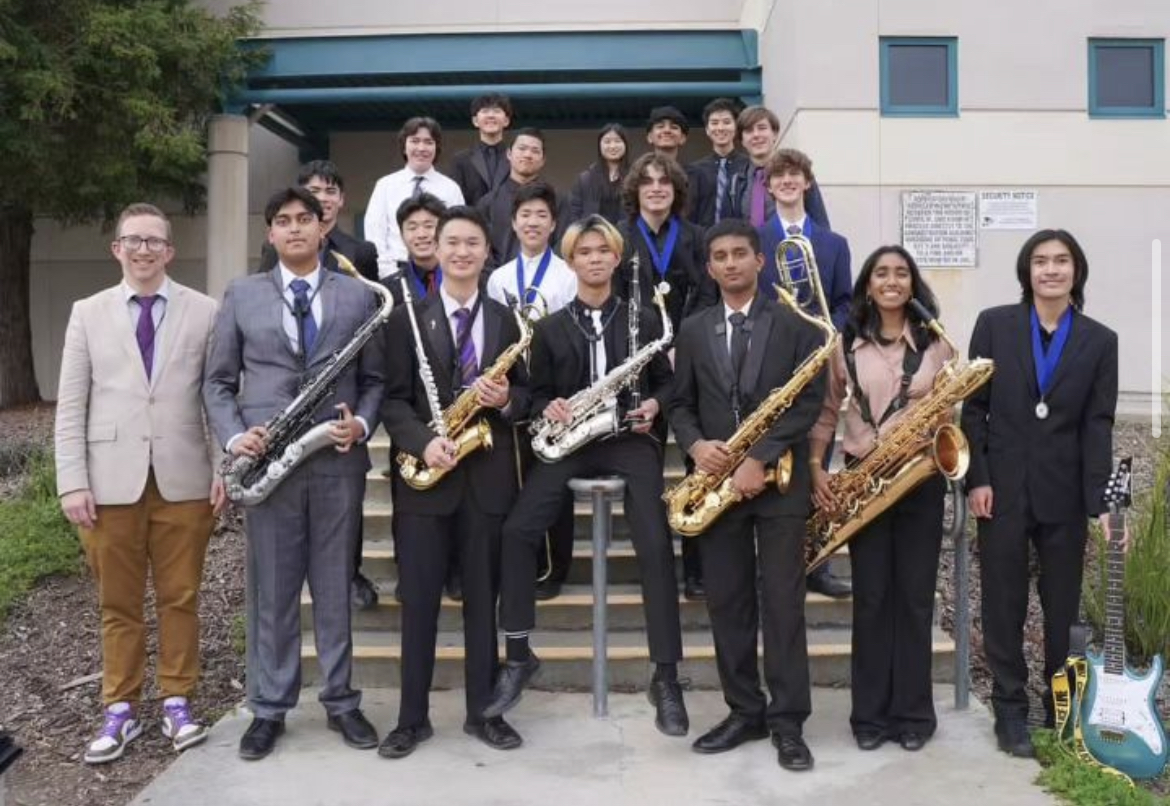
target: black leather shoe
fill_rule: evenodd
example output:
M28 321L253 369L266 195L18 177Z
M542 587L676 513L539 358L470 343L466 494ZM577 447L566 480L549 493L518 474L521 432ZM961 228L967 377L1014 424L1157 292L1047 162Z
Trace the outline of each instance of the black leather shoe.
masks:
M501 717L495 717L476 724L464 724L464 732L477 738L488 746L498 750L511 750L520 747L523 741L518 732Z
M908 731L902 733L899 737L898 741L902 748L911 752L916 752L922 749L926 744L928 740L927 736L918 732Z
M345 744L356 749L372 749L378 746L378 735L376 730L358 708L341 714L329 716L327 721L328 729L341 733Z
M454 601L461 602L463 598L462 584L459 576L452 576L445 581L445 591L447 596Z
M686 709L681 687L677 680L651 681L647 693L650 703L655 706L656 712L655 725L660 732L669 736L685 736L689 729L689 719Z
M688 578L684 580L684 586L683 595L689 601L704 601L707 597L703 580L698 578Z
M859 749L866 751L876 750L886 742L888 737L883 731L871 729L862 729L855 732L855 740Z
M530 652L528 659L524 661L515 661L507 660L500 666L491 701L483 710L482 715L486 721L499 717L517 704L521 697L523 690L540 667L540 662L535 653Z
M1004 752L1014 757L1023 758L1035 758L1035 751L1030 738L1025 721L1021 719L1006 718L997 720L995 727L999 749Z
M813 757L809 748L800 736L780 735L773 735L773 743L777 748L779 765L785 769L792 771L806 771L813 768Z
M562 582L548 579L537 583L535 594L535 598L539 601L546 601L554 599L561 595L563 586Z
M284 732L285 726L283 720L274 720L255 717L240 740L239 755L244 760L259 760L269 755L274 748L278 737Z
M433 737L433 729L430 723L426 722L421 725L409 727L397 727L388 734L378 747L379 756L393 759L402 758L412 753L419 744Z
M808 591L819 593L831 598L844 598L850 596L852 592L851 583L837 577L830 572L828 565L823 565L807 576L806 583Z
M372 583L359 572L356 572L350 584L350 601L352 610L363 611L370 610L376 607L378 603L378 593Z
M767 738L769 734L767 727L762 721L754 721L732 714L697 739L692 746L693 751L704 754L713 754L729 751L746 742Z

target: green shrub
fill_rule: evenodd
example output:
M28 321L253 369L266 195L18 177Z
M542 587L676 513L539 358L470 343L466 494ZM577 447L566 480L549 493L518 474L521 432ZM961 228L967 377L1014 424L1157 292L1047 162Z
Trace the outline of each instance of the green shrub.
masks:
M1037 779L1037 783L1063 800L1076 806L1168 806L1170 800L1151 791L1142 784L1132 787L1124 780L1099 768L1083 763L1057 742L1052 730L1036 730L1032 736L1038 759L1044 767Z

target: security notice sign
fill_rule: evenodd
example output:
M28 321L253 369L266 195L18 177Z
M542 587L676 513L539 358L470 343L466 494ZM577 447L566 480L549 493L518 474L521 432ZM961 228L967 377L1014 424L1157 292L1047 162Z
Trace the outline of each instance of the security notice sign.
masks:
M1031 190L984 190L979 193L979 220L981 229L1023 230L1036 230L1038 217L1037 208L1037 190Z
M902 195L902 245L913 255L919 266L940 268L971 267L977 264L977 194L972 191L904 191Z

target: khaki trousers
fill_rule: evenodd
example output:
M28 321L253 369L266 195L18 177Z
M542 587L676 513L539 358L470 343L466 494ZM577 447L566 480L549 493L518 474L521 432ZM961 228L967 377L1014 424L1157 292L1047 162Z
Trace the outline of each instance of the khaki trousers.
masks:
M206 499L168 503L161 497L151 472L141 500L131 505L98 505L95 529L79 528L81 540L98 586L102 626L103 672L103 703L140 701L146 661L146 635L144 619L144 604L148 568L153 578L159 634L156 684L162 697L192 697L199 675L199 628L197 601L206 550L214 523L211 506Z

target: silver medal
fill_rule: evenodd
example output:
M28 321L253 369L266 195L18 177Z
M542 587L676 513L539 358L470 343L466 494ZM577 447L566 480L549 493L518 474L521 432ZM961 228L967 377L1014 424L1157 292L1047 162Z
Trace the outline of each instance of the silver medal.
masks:
M1035 414L1038 419L1045 420L1049 415L1049 408L1045 401L1041 400L1035 407Z

